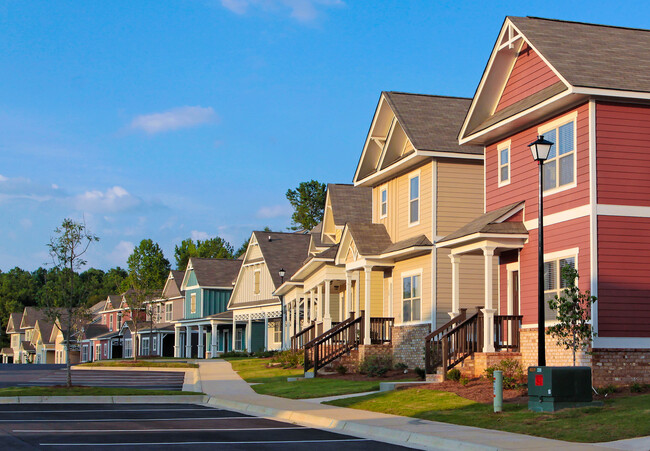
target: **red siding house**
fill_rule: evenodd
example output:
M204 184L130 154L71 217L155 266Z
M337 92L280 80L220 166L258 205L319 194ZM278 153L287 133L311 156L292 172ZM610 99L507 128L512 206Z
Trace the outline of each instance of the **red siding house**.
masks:
M486 300L482 316L485 325L482 349L485 361L504 356L491 353L518 351L512 354L526 366L537 364L537 264L538 168L527 145L541 135L555 143L544 171L545 298L551 298L563 289L559 271L563 265L574 265L579 273L579 287L599 297L592 310L592 327L596 333L591 354L583 353L579 362L592 366L595 384L650 382L650 167L650 31L526 17L506 17L459 135L459 143L485 146L485 215L439 241L436 246L449 248L462 267L463 254L485 254L487 271L489 259L498 256L498 278L486 277L486 285L498 283L498 301ZM559 349L547 335L547 365L571 365L571 352ZM519 333L513 332L511 319L521 314ZM554 322L553 312L547 309L546 326ZM460 276L458 295L462 296L463 282Z

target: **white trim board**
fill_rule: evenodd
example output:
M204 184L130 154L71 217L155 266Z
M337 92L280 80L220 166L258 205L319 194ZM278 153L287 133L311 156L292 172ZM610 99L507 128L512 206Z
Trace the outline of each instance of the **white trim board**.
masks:
M643 217L650 218L650 207L646 206L634 206L620 205L598 204L596 207L596 211L597 215L608 216L616 216L639 217Z
M650 349L650 338L646 337L594 337L592 348L597 349Z

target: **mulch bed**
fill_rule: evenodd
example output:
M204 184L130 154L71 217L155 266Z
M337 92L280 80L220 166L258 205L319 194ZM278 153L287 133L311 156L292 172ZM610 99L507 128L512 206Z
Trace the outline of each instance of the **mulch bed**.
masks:
M471 380L464 386L458 382L452 381L446 381L439 383L428 384L417 388L452 392L464 398L481 403L489 404L493 403L493 386L492 381L484 378L476 378ZM516 403L527 402L528 399L526 387L521 389L507 390L503 390L503 398L504 402L509 402Z

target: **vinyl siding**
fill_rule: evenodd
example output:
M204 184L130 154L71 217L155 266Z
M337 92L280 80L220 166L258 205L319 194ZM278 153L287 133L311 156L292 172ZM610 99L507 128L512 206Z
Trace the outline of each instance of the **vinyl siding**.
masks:
M231 294L231 290L225 290L203 289L202 303L203 307L203 316L207 316L224 312L226 311L226 307Z
M512 70L509 76L495 111L499 111L507 107L560 81L561 81L551 69L527 43L525 43L516 60Z
M390 316L394 317L396 324L402 324L403 320L402 309L402 299L403 277L410 273L421 270L422 277L421 308L421 317L419 322L424 323L429 323L431 319L432 303L431 264L431 255L426 255L414 258L397 262L393 270L393 311Z
M202 291L200 288L190 289L185 291L185 303L184 310L186 319L193 319L200 318L205 315L201 315ZM191 311L191 297L192 293L196 295L196 310L193 314Z
M647 275L650 271L650 218L638 218L614 216L598 216L598 332L600 337L650 337L650 279Z
M437 228L437 236L443 236L448 235L479 216L483 213L483 163L461 162L439 160L437 166ZM447 264L450 264L447 257Z
M272 293L275 289L274 285L265 263L258 264L260 265L247 266L242 268L238 280L237 285L232 295L233 296L232 305L235 306L240 303L269 299L273 298ZM255 280L254 272L260 270L260 289L259 294L254 294Z
M650 206L650 154L648 150L650 146L650 108L646 106L602 103L596 103L596 125L597 137L596 141L597 159L598 203L620 205Z

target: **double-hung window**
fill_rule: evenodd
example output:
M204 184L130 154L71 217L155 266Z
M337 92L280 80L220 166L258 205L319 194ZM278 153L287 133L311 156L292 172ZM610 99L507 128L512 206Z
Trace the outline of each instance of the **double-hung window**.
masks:
M544 191L550 190L573 184L575 181L575 161L576 157L575 140L575 120L545 131L543 134L543 138L555 144L551 148L548 158L544 163Z
M190 305L190 313L196 313L196 294L194 293L191 294Z
M236 329L235 340L235 350L239 351L243 350L243 329Z
M109 319L109 331L113 331L113 314L110 314Z
M127 358L132 357L132 340L129 338L124 340L124 357Z
M167 322L171 322L172 320L173 308L172 303L168 303L165 307L165 321Z
M415 224L419 222L419 206L420 192L419 175L416 175L409 178L409 224Z
M402 318L403 322L418 321L421 319L421 275L414 275L403 277L402 282L403 282L402 303Z
M282 334L281 319L280 321L276 321L274 324L274 343L280 343L282 340Z
M576 260L575 256L568 256L560 258L554 258L544 262L544 289L545 311L545 320L555 320L557 316L556 310L551 310L548 304L548 301L558 295L558 297L567 286L565 281L562 277L562 268L568 265L575 268Z
M387 187L383 187L380 191L380 218L385 218L387 215Z
M499 163L498 186L507 185L510 181L511 174L510 173L510 141L501 144L497 147L499 158Z
M95 348L95 360L101 360L101 344L97 344Z

